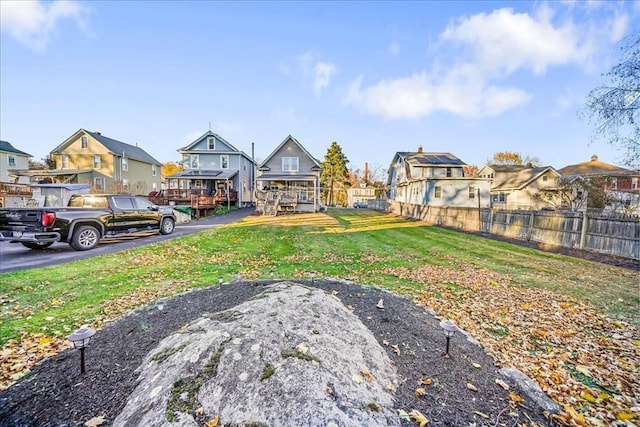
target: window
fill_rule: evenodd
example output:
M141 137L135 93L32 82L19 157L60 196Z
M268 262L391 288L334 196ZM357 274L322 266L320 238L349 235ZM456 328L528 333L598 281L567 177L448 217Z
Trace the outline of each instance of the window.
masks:
M447 167L446 170L446 177L452 177L452 169L451 167Z
M221 168L224 169L228 169L229 167L229 156L227 155L221 155Z
M64 169L68 169L69 167L69 156L65 154L64 153L61 157L62 167Z
M474 187L469 187L469 197L470 199L474 199L476 194L476 188Z
M193 169L198 169L199 167L199 155L190 155L190 167Z
M298 161L298 157L283 157L282 160L282 171L285 172L297 172L299 169Z
M611 189L612 189L616 190L617 188L617 178L612 178L611 181Z
M631 188L632 189L638 189L638 179L639 178L635 177L633 179L632 177Z
M157 184L158 183L154 182L153 181L152 186L153 191L157 191Z
M499 201L501 202L505 202L506 200L506 194L504 193L500 193L499 196Z
M194 183L193 188L199 189L202 188L202 180L195 180Z
M434 189L434 198L438 199L442 198L442 189L440 186L436 186Z
M101 167L101 156L99 155L94 155L93 160L93 168L96 169L100 169Z
M547 175L543 175L542 179L543 181L547 181L548 180L548 176Z
M10 167L13 166L15 167L16 165L16 157L12 155L9 155L8 158L8 164Z
M94 184L95 190L102 191L103 189L103 178L101 177L95 177L94 180Z
M81 139L81 148L84 149L88 148L88 137L86 136L82 136Z
M122 160L122 171L128 171L128 159L123 157Z
M129 188L129 180L127 179L123 179L122 182L123 188L124 190L128 190Z
M208 149L211 150L215 150L215 138L210 136L207 141L208 141Z
M121 209L134 209L135 207L133 201L130 197L114 197L113 200L115 207Z
M152 176L157 176L157 169L156 165L151 165L151 170Z
M498 196L499 198L498 194L493 194L492 197L492 201L497 202L498 200Z

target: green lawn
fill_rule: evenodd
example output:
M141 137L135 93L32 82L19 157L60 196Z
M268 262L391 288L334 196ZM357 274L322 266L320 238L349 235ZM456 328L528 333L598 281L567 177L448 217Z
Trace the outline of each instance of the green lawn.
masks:
M408 293L423 287L415 281L387 273L395 268L414 269L428 264L458 271L477 267L508 276L512 285L527 288L542 288L588 301L602 313L638 325L640 321L638 310L640 304L638 274L632 271L481 238L367 210L331 210L326 214L305 214L274 217L250 217L238 223L204 232L118 253L45 268L0 274L0 346L24 333L43 333L48 336L63 336L83 324L99 325L103 320L120 316L132 307L160 297L216 283L219 275L230 281L237 273L248 279L268 279L272 269L276 278L309 278L312 271L318 276L349 278L359 283L384 287L399 293Z

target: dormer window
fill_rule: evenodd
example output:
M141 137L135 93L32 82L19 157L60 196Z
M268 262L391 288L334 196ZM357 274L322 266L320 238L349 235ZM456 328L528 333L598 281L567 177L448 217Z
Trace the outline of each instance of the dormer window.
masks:
M285 172L298 172L299 170L299 158L297 157L283 157L282 160L282 171Z
M211 136L207 138L208 144L208 150L215 150L215 138L212 136Z

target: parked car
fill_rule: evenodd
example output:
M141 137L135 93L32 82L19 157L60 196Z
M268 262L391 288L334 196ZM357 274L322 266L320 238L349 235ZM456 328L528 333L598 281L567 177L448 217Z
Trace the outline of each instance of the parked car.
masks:
M29 249L44 249L56 242L67 242L75 250L88 250L97 246L101 238L152 230L156 230L162 234L169 234L173 232L176 219L172 209L161 208L143 197L126 195L85 194L72 196L67 207L57 208L48 207L40 208L0 208L0 241L8 241L12 243L20 243Z
M357 209L362 208L367 208L368 206L367 204L359 202L357 202L353 204L353 208Z

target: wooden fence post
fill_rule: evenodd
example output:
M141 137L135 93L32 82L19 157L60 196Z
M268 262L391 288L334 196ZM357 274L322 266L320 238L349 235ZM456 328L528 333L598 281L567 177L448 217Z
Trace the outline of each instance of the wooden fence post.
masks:
M588 220L587 211L586 208L583 214L583 218L582 225L580 243L580 249L584 249L586 246L586 242L588 226Z

